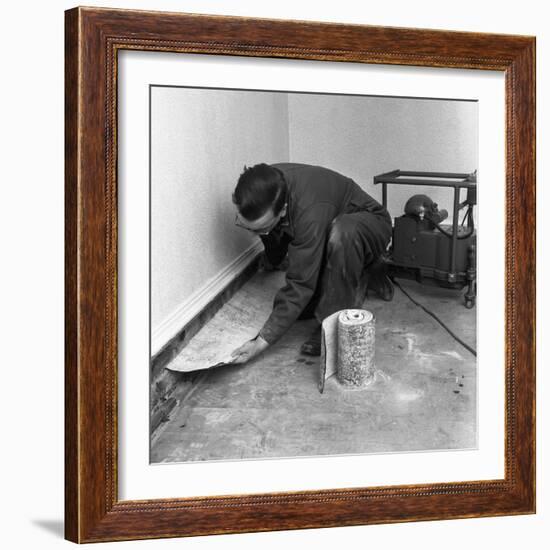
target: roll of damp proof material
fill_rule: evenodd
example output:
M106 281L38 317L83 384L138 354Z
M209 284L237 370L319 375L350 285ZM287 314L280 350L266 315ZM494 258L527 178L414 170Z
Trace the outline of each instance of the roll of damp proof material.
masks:
M374 362L375 344L375 328L374 317L372 313L364 310L343 310L338 317L338 353L337 376L339 382L348 386L362 387L372 382L374 378L375 368Z
M323 392L326 379L335 374L341 385L351 389L360 389L369 385L375 379L375 317L370 311L355 309L350 309L337 312L325 319L322 325L322 351L320 365L319 392Z

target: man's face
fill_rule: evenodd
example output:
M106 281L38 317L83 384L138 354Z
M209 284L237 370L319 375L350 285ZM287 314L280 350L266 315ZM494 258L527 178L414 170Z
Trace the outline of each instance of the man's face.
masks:
M237 209L237 212L235 222L238 226L248 230L258 235L266 235L272 231L286 213L287 205L285 204L278 215L275 215L272 208L270 208L259 218L253 221L247 220L241 216Z

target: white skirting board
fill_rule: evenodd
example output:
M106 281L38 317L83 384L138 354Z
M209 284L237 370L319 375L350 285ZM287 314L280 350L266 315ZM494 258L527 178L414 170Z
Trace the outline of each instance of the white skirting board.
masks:
M153 356L157 353L187 324L199 313L229 284L246 268L263 249L261 241L253 244L216 275L210 279L199 289L183 302L176 307L173 312L158 325L152 328L151 341L151 355Z

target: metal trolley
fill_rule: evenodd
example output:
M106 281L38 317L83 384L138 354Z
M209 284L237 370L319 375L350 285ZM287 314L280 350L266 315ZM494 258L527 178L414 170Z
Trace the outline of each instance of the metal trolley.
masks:
M453 215L452 224L441 224L448 217L447 210L439 210L438 205L425 195L415 195L406 202L404 215L394 218L392 241L389 251L384 258L390 277L412 278L422 284L433 284L444 287L460 290L467 286L464 301L466 307L471 308L475 305L476 293L476 233L473 216L473 208L476 203L476 192L477 176L476 171L470 174L438 172L425 172L394 170L374 177L374 185L382 184L382 203L387 209L387 199L388 185L406 185L454 188ZM467 199L461 203L460 199L461 189L467 189ZM466 212L460 224L458 219L460 211L466 207ZM465 220L469 222L464 226Z

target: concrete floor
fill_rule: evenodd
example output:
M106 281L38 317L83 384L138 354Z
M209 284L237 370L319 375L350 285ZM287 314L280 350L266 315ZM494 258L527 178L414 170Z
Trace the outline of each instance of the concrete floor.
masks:
M334 377L328 380L323 395L317 390L319 359L300 355L299 348L311 331L313 321L298 321L279 342L254 361L246 365L221 367L202 372L192 390L184 397L166 422L154 434L151 444L151 462L174 462L436 450L472 448L476 446L476 359L426 313L413 304L396 287L394 301L389 303L370 297L363 306L376 315L376 381L364 390L344 390ZM405 280L402 285L417 300L439 316L457 335L474 348L476 344L476 309L467 310L462 304L462 295L456 291L423 286ZM237 307L255 287L272 296L282 283L284 274L276 272L256 274L231 300ZM264 319L257 319L259 329Z

